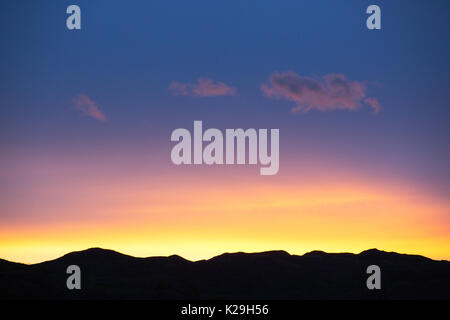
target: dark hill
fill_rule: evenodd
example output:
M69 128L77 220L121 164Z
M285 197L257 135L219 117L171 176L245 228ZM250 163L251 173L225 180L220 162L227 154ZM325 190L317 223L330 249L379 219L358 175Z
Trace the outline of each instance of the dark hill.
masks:
M32 265L26 265L0 260L0 299L450 299L450 261L435 261L421 256L400 254L373 249L357 254L314 251L301 256L291 255L284 251L273 251L258 253L226 253L208 260L192 262L178 256L162 257L138 258L126 255L110 250L94 248L83 251L69 253L58 259ZM71 263L81 267L82 290L68 290L66 286L66 269ZM366 267L372 264L380 265L382 290L367 290L366 285Z

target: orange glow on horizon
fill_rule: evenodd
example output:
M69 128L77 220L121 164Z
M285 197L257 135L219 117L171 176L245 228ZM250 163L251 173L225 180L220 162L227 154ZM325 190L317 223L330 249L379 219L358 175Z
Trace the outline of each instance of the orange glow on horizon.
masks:
M332 252L358 252L375 247L382 250L424 255L436 259L450 259L450 235L447 214L450 207L448 203L436 202L419 193L400 191L406 188L390 188L348 178L346 183L338 181L303 182L285 181L270 182L246 180L242 182L204 177L198 181L187 176L178 179L176 184L162 180L146 187L144 182L97 183L93 188L73 186L70 199L61 199L48 207L49 217L44 214L37 220L15 221L0 226L0 258L27 263L33 263L56 258L71 251L95 247L103 247L136 256L148 256L177 254L191 260L208 258L225 252L242 251L249 252L273 250L285 250L293 254L301 254L314 250L322 250ZM61 194L69 191L62 189ZM55 218L58 211L62 214Z

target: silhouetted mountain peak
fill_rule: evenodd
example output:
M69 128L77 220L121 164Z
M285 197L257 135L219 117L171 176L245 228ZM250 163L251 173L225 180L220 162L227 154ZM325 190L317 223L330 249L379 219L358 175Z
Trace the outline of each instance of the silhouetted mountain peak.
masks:
M167 257L168 259L172 261L183 262L192 262L178 255L171 255Z
M268 251L252 253L239 252L229 253L225 253L214 257L206 261L236 261L243 260L266 259L272 259L283 258L291 256L288 252L281 250L271 250L273 251Z
M127 255L118 252L113 250L96 247L84 250L71 252L55 260L47 261L41 264L50 264L60 262L79 264L100 262L104 263L108 263L127 262L131 260L137 259L137 258Z
M388 252L376 249L377 248L373 248L371 249L365 250L360 253L360 254L365 255L378 255L388 253Z
M77 251L72 252L65 255L62 257L71 256L85 256L96 257L117 256L128 256L126 255L113 250L100 248L98 247L94 247L85 250Z
M374 249L369 249L361 252L358 256L365 258L386 259L392 260L396 260L400 259L405 260L412 261L412 260L425 262L426 261L433 261L432 259L419 255L403 254L395 252L391 252L380 250L373 248Z
M292 255L282 250L253 253L226 253L207 260L192 262L179 256L138 258L101 248L91 248L86 250L70 253L58 259L34 265L22 265L0 260L0 298L75 299L79 298L94 299L255 299L376 299L383 298L388 299L449 298L450 274L450 261L436 261L419 256L413 256L372 249L364 251L359 254L345 253L328 253L321 251L312 251L302 256ZM83 291L71 291L66 288L66 267L71 264L79 265L82 271ZM379 265L382 271L383 286L381 291L369 291L366 286L366 267L372 264Z
M323 251L317 250L315 250L304 254L304 256L325 256L330 254Z

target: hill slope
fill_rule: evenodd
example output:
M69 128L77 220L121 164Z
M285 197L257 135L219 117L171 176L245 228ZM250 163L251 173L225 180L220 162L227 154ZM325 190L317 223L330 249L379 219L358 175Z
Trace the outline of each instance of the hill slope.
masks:
M450 261L436 261L420 256L391 253L374 249L365 251L359 254L339 253L329 253L314 251L301 256L291 255L283 251L273 251L258 253L226 253L208 260L192 262L178 256L162 257L137 258L121 254L111 250L95 248L83 251L70 253L58 259L32 265L18 264L0 260L0 299L215 299L450 299ZM66 267L76 263L81 269L82 277L82 290L68 290L66 286ZM372 264L380 265L382 290L367 290L366 285L366 267Z

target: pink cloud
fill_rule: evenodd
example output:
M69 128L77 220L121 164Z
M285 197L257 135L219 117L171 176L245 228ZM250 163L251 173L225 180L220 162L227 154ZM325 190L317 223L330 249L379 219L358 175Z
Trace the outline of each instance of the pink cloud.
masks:
M87 115L95 119L103 122L107 120L104 114L100 111L95 102L90 99L87 95L83 94L77 94L72 100L76 108L86 115Z
M221 82L215 82L209 78L198 78L196 84L188 83L181 83L174 81L170 84L169 89L174 95L190 95L203 97L233 95L237 92L235 87L231 87Z
M322 77L322 79L317 79L301 76L292 71L288 71L283 73L275 73L270 76L270 85L262 84L261 89L266 96L272 98L279 98L289 100L295 102L296 106L292 108L292 112L307 112L313 109L321 111L340 110L356 110L365 104L372 108L377 114L381 107L377 99L366 96L366 89L365 85L357 81L349 81L343 74L329 74Z
M381 106L377 99L369 97L365 99L364 102L373 108L375 113L377 113L381 110Z

